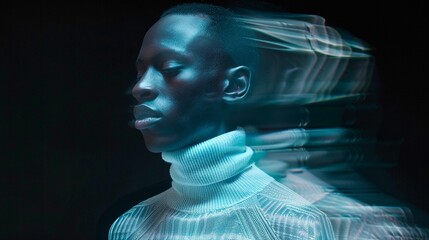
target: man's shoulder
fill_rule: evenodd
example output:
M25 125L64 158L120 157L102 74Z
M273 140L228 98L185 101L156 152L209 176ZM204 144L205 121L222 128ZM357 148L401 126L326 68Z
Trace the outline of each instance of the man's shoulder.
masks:
M258 195L258 200L260 205L263 210L267 220L281 239L296 238L310 238L314 237L316 239L335 239L331 223L326 214L320 210L314 205L295 192L279 182L273 181ZM303 235L300 233L306 233Z
M165 199L170 189L166 190L137 204L117 218L111 226L109 232L109 240L118 240L127 239L129 235L131 235L152 213L158 211L155 209L159 206L163 205Z
M163 200L164 202L166 196L170 190L171 188L168 189L160 193L142 201L137 204L120 216L118 219L123 218L125 218L133 216L137 213L135 212L141 212L145 209L147 209L155 205L163 203Z
M297 193L283 184L276 181L272 181L264 190L260 192L259 197L260 195L260 201L265 202L268 204L274 204L283 205L287 208L294 209L310 209L316 212L323 213L313 204Z

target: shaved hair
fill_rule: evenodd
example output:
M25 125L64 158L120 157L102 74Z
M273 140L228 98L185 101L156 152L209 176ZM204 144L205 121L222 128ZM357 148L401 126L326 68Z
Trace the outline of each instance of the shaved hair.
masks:
M259 63L259 55L257 50L249 44L249 39L254 38L254 33L250 29L246 28L237 20L238 16L233 10L223 7L210 4L200 3L182 3L174 6L166 10L161 16L161 18L171 15L186 15L207 17L210 21L207 31L209 36L214 38L220 42L223 48L229 57L230 63L232 65L243 65L249 67L252 72L255 72Z

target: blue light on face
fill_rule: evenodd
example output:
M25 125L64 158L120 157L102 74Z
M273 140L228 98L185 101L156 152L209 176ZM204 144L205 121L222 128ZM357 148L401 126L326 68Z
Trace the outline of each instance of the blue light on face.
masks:
M142 72L133 92L140 105L135 108L135 117L141 119L159 117L153 125L139 122L148 148L155 152L162 152L163 159L171 164L172 188L133 208L115 223L112 232L119 239L134 236L161 239L168 238L205 239L241 239L245 236L253 236L257 239L314 239L318 237L326 239L343 239L424 238L429 235L429 231L415 226L411 220L413 215L406 205L397 204L377 190L376 186L362 177L356 169L367 171L391 167L389 163L380 159L376 152L376 133L379 109L374 88L374 60L367 45L350 35L325 25L325 21L321 16L288 14L280 16L258 14L241 15L237 19L241 27L254 32L241 42L257 53L259 65L250 71L231 71L251 68L237 61L241 58L230 56L224 59L227 63L211 61L220 46L214 41L206 41L208 21L204 18L180 14L163 17L146 35L139 58L143 64L138 71ZM230 102L222 98L209 98L205 91L216 89L211 96L218 96L230 89L231 76L241 79L250 78L252 83L246 95ZM244 127L228 132L221 116L226 112L231 113L233 122ZM181 59L165 54L166 50L183 54ZM150 86L155 94L144 94ZM231 86L239 89L241 84Z

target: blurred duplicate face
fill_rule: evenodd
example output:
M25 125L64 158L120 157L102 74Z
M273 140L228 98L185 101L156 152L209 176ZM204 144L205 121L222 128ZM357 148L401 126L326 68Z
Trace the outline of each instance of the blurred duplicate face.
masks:
M132 93L138 104L134 107L135 127L142 132L147 149L152 152L160 152L176 150L211 138L226 132L223 122L222 109L222 97L224 82L226 78L227 68L220 60L220 48L218 42L209 36L207 29L211 20L203 16L183 15L173 14L164 17L154 24L146 34L141 47L136 64L138 77Z

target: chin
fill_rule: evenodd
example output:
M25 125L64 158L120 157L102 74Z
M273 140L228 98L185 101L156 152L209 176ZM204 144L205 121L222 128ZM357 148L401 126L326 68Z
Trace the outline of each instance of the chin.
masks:
M146 147L149 152L156 153L160 153L167 150L164 149L166 148L161 146L160 145L160 144L155 141L154 141L153 137L150 137L143 135L144 137L144 142Z
M196 144L224 133L225 132L218 131L218 128L205 127L201 130L197 130L193 129L191 133L185 131L181 132L176 131L174 132L164 133L160 134L159 132L147 130L142 132L144 140L146 147L149 151L153 153L157 153L173 151L177 150Z
M160 153L165 151L163 149L158 147L154 147L150 145L146 144L146 147L149 152L154 153Z
M169 138L163 138L158 136L154 136L150 134L143 134L145 145L148 151L154 153L159 153L163 152L172 151L177 149L179 148L175 145L178 145L178 141L174 141L173 139Z

